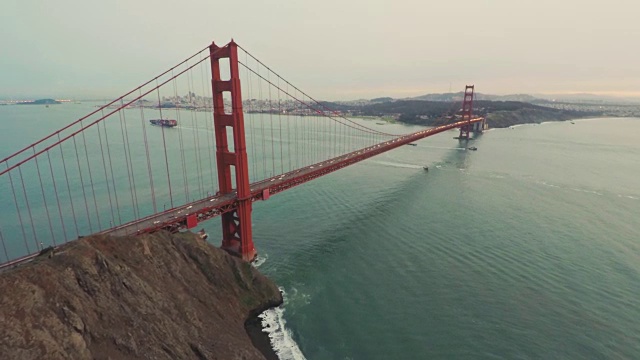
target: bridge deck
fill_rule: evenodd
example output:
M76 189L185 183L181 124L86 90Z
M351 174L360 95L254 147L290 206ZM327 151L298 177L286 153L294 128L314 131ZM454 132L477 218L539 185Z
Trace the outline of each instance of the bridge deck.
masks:
M250 185L252 201L263 200L266 195L273 195L355 163L412 142L452 129L461 127L468 124L481 122L483 118L475 118L469 122L463 121L424 130L406 135L337 157L254 183ZM173 232L187 228L187 217L195 215L199 222L215 217L235 209L237 198L236 191L227 194L217 195L196 201L143 218L100 232L101 234L120 235L126 235L147 233L163 229Z

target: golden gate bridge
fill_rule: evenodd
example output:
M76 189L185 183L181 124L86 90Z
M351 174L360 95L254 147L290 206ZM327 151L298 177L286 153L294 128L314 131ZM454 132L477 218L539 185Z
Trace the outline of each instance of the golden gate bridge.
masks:
M0 186L5 213L0 219L1 269L35 257L44 248L54 248L69 241L91 234L139 235L164 229L173 232L195 228L200 222L220 216L222 224L222 248L250 262L256 257L251 224L252 204L304 183L390 150L451 129L460 129L458 140L469 141L471 132L482 132L486 127L485 117L473 117L474 85L466 85L461 108L453 121L434 127L406 134L391 134L366 125L329 108L292 84L233 41L220 47L213 43L147 82L0 161ZM150 124L167 119L171 127L150 128Z

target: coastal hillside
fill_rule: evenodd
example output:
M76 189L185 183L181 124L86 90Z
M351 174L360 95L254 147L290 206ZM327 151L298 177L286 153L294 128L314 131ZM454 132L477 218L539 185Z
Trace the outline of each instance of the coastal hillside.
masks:
M493 128L503 128L519 124L538 123L553 121L562 121L590 116L595 116L590 114L581 114L569 111L565 111L547 108L523 108L515 110L509 110L490 112L486 115L489 126Z
M176 234L160 233L138 237L123 237L93 236L68 243L54 253L46 252L31 262L0 273L0 320L0 359L271 359L275 356L268 348L268 341L261 332L250 328L258 313L282 303L282 297L276 285L248 264L201 240L191 233Z
M462 102L417 100L400 100L392 101L388 100L383 102L373 102L360 105L327 103L328 107L341 111L351 116L371 116L393 118L400 122L411 124L434 126L452 122L459 113ZM547 107L520 101L500 101L478 100L473 103L473 114L479 116L487 116L491 128L499 128L528 123L539 123L549 121L561 121L571 119L606 115L601 111L592 110L586 111Z

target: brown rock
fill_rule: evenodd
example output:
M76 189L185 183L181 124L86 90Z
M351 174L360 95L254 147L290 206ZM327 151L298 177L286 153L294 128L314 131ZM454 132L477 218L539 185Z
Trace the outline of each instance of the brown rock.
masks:
M163 232L139 237L92 236L69 243L56 250L54 257L39 256L31 262L0 273L0 359L263 359L274 354L261 353L254 347L245 327L255 315L282 302L281 294L273 283L248 264L198 239L192 233L172 234Z

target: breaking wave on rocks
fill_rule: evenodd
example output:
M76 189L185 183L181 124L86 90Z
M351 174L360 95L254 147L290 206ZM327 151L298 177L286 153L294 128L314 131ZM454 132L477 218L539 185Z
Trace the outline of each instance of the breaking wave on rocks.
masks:
M272 347L280 360L306 360L298 345L293 338L291 331L286 328L286 321L284 318L285 306L287 303L287 297L286 293L282 287L280 287L284 301L282 305L276 308L270 309L259 315L262 320L263 332L267 333L270 339Z

